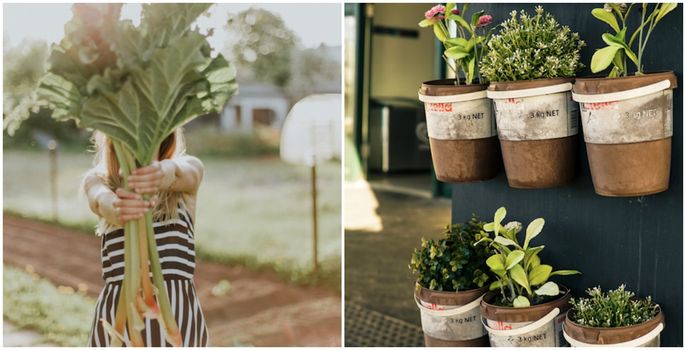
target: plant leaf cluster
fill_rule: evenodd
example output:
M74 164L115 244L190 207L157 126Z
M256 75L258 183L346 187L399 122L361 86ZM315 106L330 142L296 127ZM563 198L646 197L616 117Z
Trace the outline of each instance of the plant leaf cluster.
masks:
M443 238L436 240L423 238L421 247L414 250L409 267L417 277L417 283L423 287L437 291L459 291L483 287L488 281L487 267L485 263L488 253L486 245L476 245L475 243L484 237L483 227L484 223L474 215L468 222L448 225Z
M503 22L499 33L492 36L487 45L488 49L481 63L481 73L490 81L494 82L528 80L563 77L574 77L577 72L584 67L580 60L580 49L585 46L585 42L579 38L578 33L572 32L568 26L561 26L550 13L544 13L543 7L537 6L535 15L531 16L522 9L518 16L518 11L511 11L511 18Z
M622 327L640 324L649 320L656 316L660 309L659 305L653 302L651 296L641 299L635 299L633 292L624 290L626 285L622 284L617 289L604 292L598 287L587 289L587 293L588 297L578 298L572 298L570 301L572 307L569 313L570 319L576 323L584 326L609 328L614 327Z
M503 226L502 222L506 215L506 209L502 207L495 212L493 222L487 223L483 226L484 231L494 234L482 238L477 244L487 243L491 253L486 262L496 280L490 284L490 290L499 290L501 299L499 303L506 306L527 307L541 302L547 297L553 297L560 294L559 286L555 282L549 281L550 277L557 275L571 275L581 273L574 270L561 270L553 271L553 266L542 263L539 254L545 246L531 246L531 241L542 232L545 222L543 218L536 218L527 226L524 241L520 244L517 234L524 228L520 222L511 222Z
M605 33L601 36L607 46L596 51L593 55L591 61L591 69L594 74L604 70L613 65L608 77L628 76L627 57L636 67L636 75L643 74L642 58L649 39L658 22L677 7L677 3L661 3L650 5L646 3L640 4L633 3L629 5L609 3L603 8L594 8L591 13L596 19L606 23L616 34ZM640 13L641 21L631 35L627 34L628 28L626 22L635 6L640 8L636 12ZM637 54L632 48L637 42ZM647 15L650 6L652 6L652 11Z
M444 18L423 19L419 24L420 27L432 27L435 35L445 48L443 56L449 68L454 71L456 78L456 85L460 85L459 72L461 71L468 85L475 82L481 84L486 82L479 70L479 65L483 57L485 46L493 30L486 30L480 19L485 14L484 10L474 12L469 19L465 17L470 4L464 4L460 11L454 3L448 3L445 7ZM450 22L455 22L456 36L452 38L448 29Z

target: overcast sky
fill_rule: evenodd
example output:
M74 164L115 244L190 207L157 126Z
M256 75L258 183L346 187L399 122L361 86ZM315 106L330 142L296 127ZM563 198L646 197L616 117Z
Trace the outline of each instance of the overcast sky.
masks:
M210 17L200 17L197 23L203 33L209 28L215 28L214 35L208 39L213 48L222 50L228 40L228 34L224 28L229 13L236 13L251 7L267 9L280 15L283 19L286 25L296 33L304 47L316 47L322 43L332 46L341 45L341 4L231 4L221 3L213 5L210 9ZM64 33L63 26L71 17L71 4L3 4L3 14L4 40L10 40L10 46L14 46L26 38L41 39L51 43L60 40ZM122 11L122 18L131 19L135 24L139 23L141 3L124 4Z

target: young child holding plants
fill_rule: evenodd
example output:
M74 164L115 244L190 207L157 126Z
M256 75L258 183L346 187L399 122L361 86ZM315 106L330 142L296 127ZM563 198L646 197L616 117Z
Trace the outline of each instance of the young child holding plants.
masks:
M195 290L193 278L195 264L194 237L195 206L197 192L203 176L203 166L199 159L185 153L182 131L178 129L163 141L156 153L156 161L151 165L133 170L128 179L128 188L124 188L118 163L111 140L97 131L94 136L95 154L94 168L86 174L83 185L91 210L101 218L96 232L102 236L102 275L106 283L97 301L89 346L106 346L110 344L110 338L101 320L114 325L116 304L121 293L124 276L124 222L141 218L147 211L152 211L156 241L167 292L172 303L172 310L185 346L208 346L208 334L204 317ZM157 319L146 318L145 328L140 332L146 346L171 346L166 340ZM151 195L147 201L143 195Z

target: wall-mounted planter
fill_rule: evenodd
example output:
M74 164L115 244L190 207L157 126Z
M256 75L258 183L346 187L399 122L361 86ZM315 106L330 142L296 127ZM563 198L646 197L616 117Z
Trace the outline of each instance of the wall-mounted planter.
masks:
M672 102L672 91L677 85L676 76L671 72L658 73L615 78L578 78L573 91L573 98L580 103L582 123L592 178L596 193L606 196L639 196L658 193L668 189L671 160L671 140L673 131Z
M422 327L424 333L425 345L432 347L444 346L457 347L483 347L489 344L487 333L481 321L480 304L483 296L487 291L488 287L457 292L442 292L430 290L417 285L415 292L415 300L420 311Z
M586 347L602 345L628 347L660 347L660 334L664 328L664 317L661 311L653 318L643 323L631 326L611 328L587 327L576 323L567 318L564 323L564 337L573 347Z
M564 294L557 299L546 303L520 308L497 306L492 303L500 291L492 291L486 294L481 303L481 312L486 322L485 326L489 334L490 343L491 347L556 347L566 345L562 332L562 326L567 311L570 307L569 302L571 294L567 288L560 286Z
M492 103L486 96L487 85L455 85L452 79L428 81L423 83L419 92L419 98L424 104L433 163L437 179L446 182L467 182L485 180L495 177L500 169L501 159L492 110Z
M569 183L573 178L576 170L578 122L578 106L571 98L572 79L558 78L526 81L490 83L487 94L494 101L498 135L500 139L504 163L509 185L515 188L546 188L559 186Z

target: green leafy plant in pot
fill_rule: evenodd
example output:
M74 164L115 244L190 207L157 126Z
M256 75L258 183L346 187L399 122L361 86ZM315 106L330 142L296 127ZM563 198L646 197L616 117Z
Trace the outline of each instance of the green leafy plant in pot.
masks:
M591 60L591 71L597 73L610 69L608 77L588 77L577 79L573 91L573 98L580 103L581 116L592 179L596 193L606 196L637 196L653 194L667 190L671 163L671 151L673 118L672 113L672 90L678 86L675 74L670 71L646 73L643 66L648 41L659 23L679 5L675 3L644 4L606 4L604 8L594 8L590 14L607 25L610 32L603 33L602 38L606 46L596 51ZM637 28L629 28L631 16L641 16ZM634 73L630 74L630 67L634 67Z
M414 250L409 267L416 275L415 300L421 312L422 327L425 335L425 345L430 346L488 346L488 339L480 319L479 303L487 288L489 278L485 262L488 253L486 245L474 245L486 235L482 230L484 223L474 216L467 222L447 226L443 238L437 240L429 239L422 239L421 247Z
M568 312L564 325L564 337L574 346L595 346L604 344L614 346L637 347L660 347L660 334L664 327L664 317L659 305L654 302L650 296L643 298L635 298L635 293L625 290L625 285L620 285L617 289L604 292L597 286L586 291L588 296L581 298L572 298L570 302L572 306Z
M489 286L490 291L485 295L481 304L481 312L485 319L490 338L491 346L557 346L561 345L562 335L556 331L555 323L560 322L569 307L568 302L571 296L569 290L548 279L551 277L578 274L576 270L553 270L552 266L541 262L539 255L545 246L532 246L531 241L542 232L545 222L544 218L537 218L527 226L524 240L522 244L516 235L524 229L520 222L502 223L506 215L506 209L502 207L495 212L494 221L484 225L484 231L492 233L481 239L477 244L488 244L491 253L486 262L495 279Z
M422 84L419 93L419 99L424 103L430 147L436 176L439 180L447 182L464 182L486 180L496 176L500 168L499 146L496 136L492 105L486 96L486 81L479 70L485 46L489 39L491 31L487 29L493 19L483 11L477 11L468 16L469 4L464 4L461 9L451 2L446 5L437 5L428 10L419 26L432 28L435 35L445 49L443 55L447 65L455 73L455 78L427 81Z
M73 9L74 16L65 26L65 37L51 48L48 71L41 79L30 108L49 108L56 120L75 120L79 127L99 130L111 139L121 171L124 188L132 170L150 165L161 142L183 124L200 115L221 111L228 100L237 90L235 71L222 55L213 56L205 35L190 29L191 25L211 4L143 4L140 25L134 26L130 20L120 20L121 4L74 4ZM149 210L143 218L126 222L124 245L124 278L116 309L114 325L101 320L110 337L112 346L145 346L140 331L145 328L146 318L157 320L168 342L175 346L183 345L183 337L173 314L161 267L152 220L152 214ZM18 111L4 125L16 128L29 114ZM126 328L128 339L124 338Z
M578 33L573 32L566 26L561 26L550 13L545 13L543 8L538 5L533 16L523 10L511 12L510 17L501 24L499 33L492 36L487 45L487 51L481 63L481 72L491 82L487 93L489 98L493 99L498 131L506 173L509 185L516 188L545 188L563 185L571 181L576 171L578 120L578 108L571 98L572 81L577 71L584 67L580 60L580 50L585 44L579 37Z

